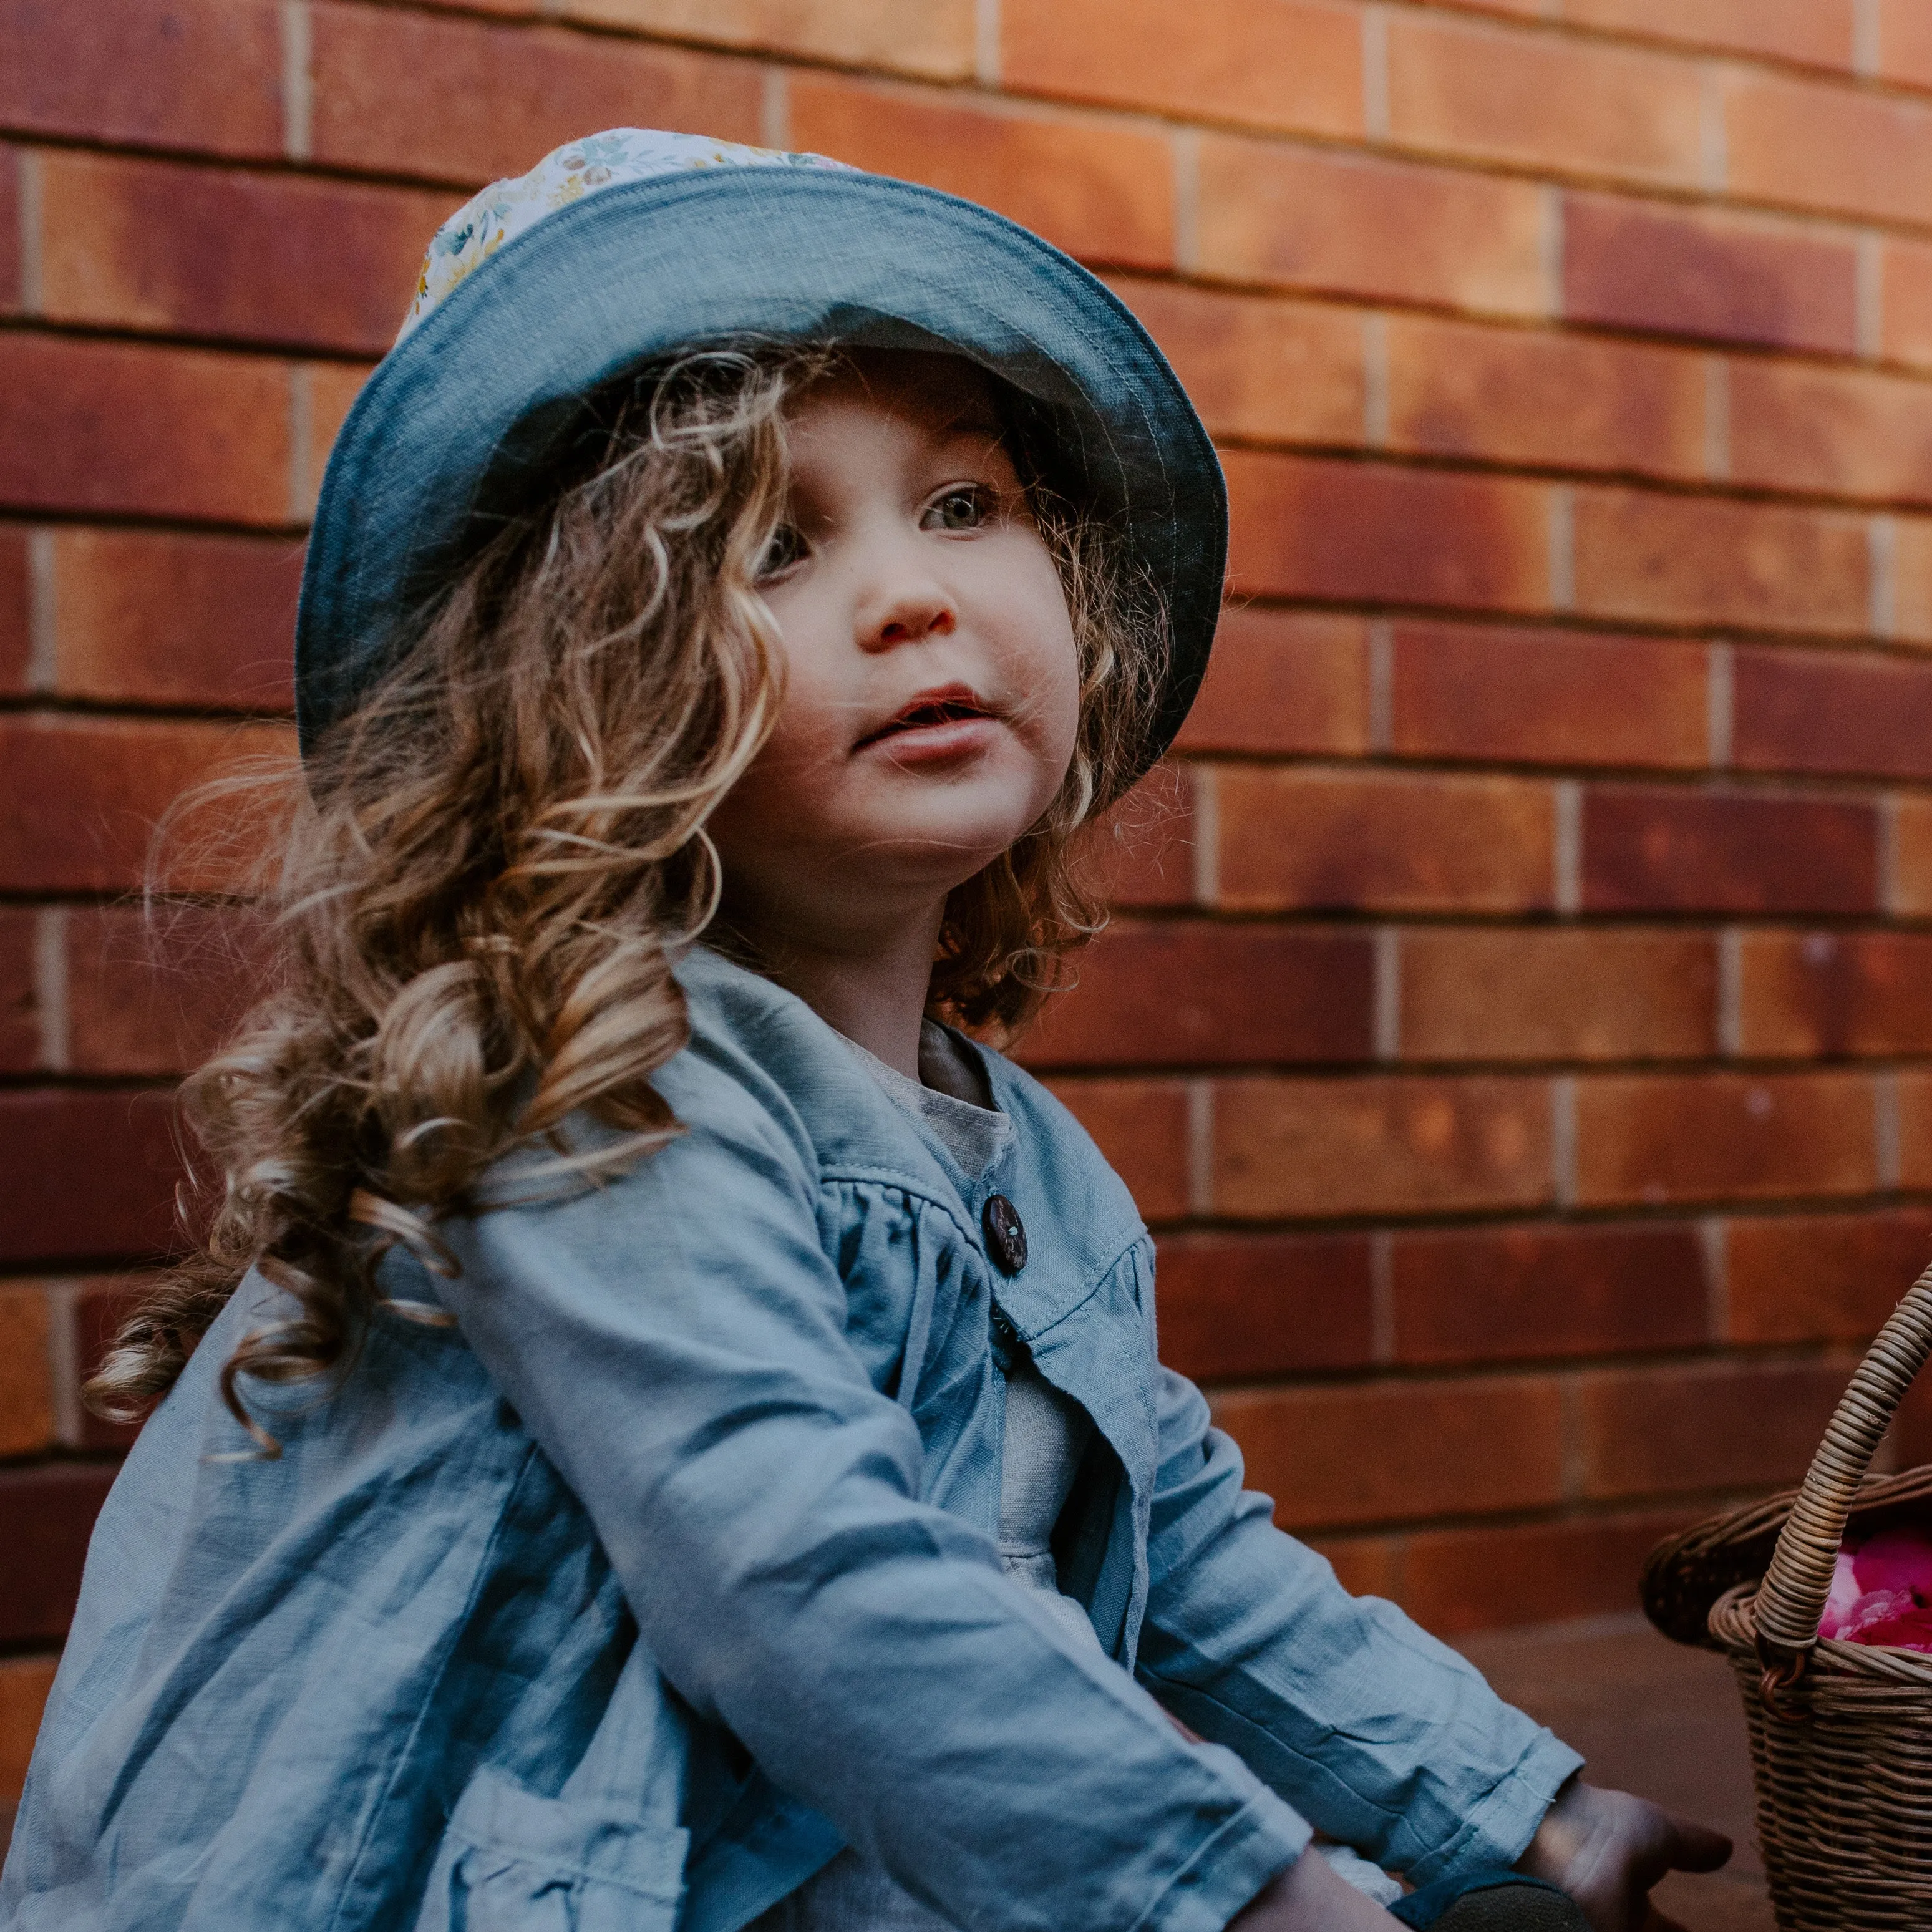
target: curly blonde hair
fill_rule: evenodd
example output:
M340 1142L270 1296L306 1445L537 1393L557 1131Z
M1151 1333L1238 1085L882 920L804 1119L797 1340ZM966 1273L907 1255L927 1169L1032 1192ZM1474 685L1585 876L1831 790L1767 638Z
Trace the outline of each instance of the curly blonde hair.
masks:
M688 356L592 400L576 458L538 507L507 519L448 585L391 670L311 748L306 770L229 782L279 787L272 869L258 892L275 936L266 988L226 1046L183 1085L183 1111L220 1184L197 1253L160 1280L126 1320L87 1395L99 1413L131 1419L164 1391L250 1267L286 1292L294 1311L243 1337L221 1372L224 1399L268 1454L276 1445L246 1413L238 1378L287 1382L347 1366L376 1292L375 1263L399 1241L434 1268L449 1265L434 1232L440 1217L476 1210L484 1171L514 1150L547 1150L558 1171L609 1174L642 1156L679 1128L651 1078L688 1036L672 958L712 917L721 880L704 821L763 746L782 701L782 657L756 576L785 505L785 398L832 366L826 352L722 350ZM1052 476L1050 445L1014 398L1012 435L1036 519L1060 568L1082 661L1082 724L1067 779L1042 818L1011 850L951 895L931 986L933 1011L1009 1039L1024 1026L1102 914L1081 830L1138 772L1165 669L1157 601L1121 573L1111 533L1076 511ZM616 1131L589 1153L572 1148L565 1124L578 1113Z

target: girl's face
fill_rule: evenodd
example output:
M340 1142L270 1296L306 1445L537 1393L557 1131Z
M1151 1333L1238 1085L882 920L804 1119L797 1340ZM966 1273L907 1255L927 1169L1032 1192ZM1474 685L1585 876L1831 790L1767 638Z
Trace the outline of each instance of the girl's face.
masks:
M931 906L1008 848L1036 822L1062 784L1075 748L1079 695L1078 656L1059 574L1024 498L986 378L959 358L909 352L867 352L801 392L787 412L794 472L787 516L760 586L782 633L788 685L773 735L710 822L724 865L728 903L762 926L822 943Z

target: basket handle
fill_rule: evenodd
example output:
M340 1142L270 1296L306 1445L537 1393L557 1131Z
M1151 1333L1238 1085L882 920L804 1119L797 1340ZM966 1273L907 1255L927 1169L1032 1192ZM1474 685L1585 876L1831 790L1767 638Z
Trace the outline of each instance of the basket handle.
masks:
M1902 1298L1875 1340L1840 1400L1778 1540L1754 1606L1760 1650L1768 1671L1792 1676L1816 1642L1848 1515L1874 1453L1915 1377L1932 1352L1932 1268L1928 1268Z

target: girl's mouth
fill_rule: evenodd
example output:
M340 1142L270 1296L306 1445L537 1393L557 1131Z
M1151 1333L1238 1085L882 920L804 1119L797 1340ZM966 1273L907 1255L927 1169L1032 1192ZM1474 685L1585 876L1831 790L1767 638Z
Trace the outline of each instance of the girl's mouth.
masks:
M896 761L946 758L977 747L995 721L993 712L968 686L954 685L920 693L886 722L860 740L854 750L862 750L877 744L887 744Z

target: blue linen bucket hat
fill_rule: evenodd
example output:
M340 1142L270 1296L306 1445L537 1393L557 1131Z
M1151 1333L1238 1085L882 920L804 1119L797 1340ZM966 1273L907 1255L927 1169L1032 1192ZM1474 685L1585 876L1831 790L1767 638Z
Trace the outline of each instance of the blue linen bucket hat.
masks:
M560 147L525 176L485 188L443 225L430 244L415 302L397 342L357 397L328 460L308 552L297 622L295 682L304 749L355 705L404 645L413 620L487 537L499 507L536 485L572 443L590 394L628 372L686 349L732 343L926 349L962 354L1017 390L1046 426L1073 492L1120 532L1129 560L1163 598L1171 634L1169 668L1142 770L1172 741L1204 672L1220 607L1227 545L1226 488L1211 444L1177 377L1143 328L1110 290L1063 253L1004 218L956 196L826 160L652 130L616 128Z

